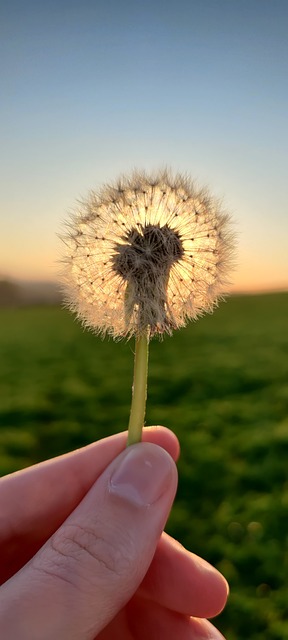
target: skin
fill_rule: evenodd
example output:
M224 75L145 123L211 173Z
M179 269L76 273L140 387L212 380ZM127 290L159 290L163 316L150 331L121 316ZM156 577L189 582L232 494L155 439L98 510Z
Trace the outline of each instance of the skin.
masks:
M127 433L120 433L68 454L5 477L0 482L0 624L3 640L15 640L60 638L64 640L139 640L164 638L168 640L203 640L223 637L206 619L217 615L225 606L228 590L226 581L221 574L200 558L189 552L163 531L174 497L177 484L176 461L179 454L179 444L173 433L163 427L144 428L143 438L148 454L162 456L159 446L169 454L163 462L172 468L163 484L160 498L150 508L140 506L124 496L107 494L106 483L129 450L125 449ZM115 552L115 559L109 557L108 569L101 548L95 564L95 554L90 542L81 544L81 555L71 542L67 554L67 524L80 521L87 530L98 527L97 542L102 543L99 526L105 542L107 524L115 516L120 533L111 546ZM114 569L117 564L117 546L123 532L124 546L128 540L131 548L139 565L134 571L135 564ZM75 583L75 566L79 574L79 582ZM101 512L106 516L101 525Z

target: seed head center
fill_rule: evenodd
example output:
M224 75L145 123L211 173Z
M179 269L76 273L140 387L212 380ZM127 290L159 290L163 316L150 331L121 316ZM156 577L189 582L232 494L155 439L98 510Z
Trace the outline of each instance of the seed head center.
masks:
M154 284L160 279L168 275L172 264L180 260L184 253L180 235L174 230L167 225L162 226L149 224L138 229L132 228L123 238L124 244L117 243L115 247L115 253L113 259L113 269L126 280L132 282L140 287L144 279L146 283Z

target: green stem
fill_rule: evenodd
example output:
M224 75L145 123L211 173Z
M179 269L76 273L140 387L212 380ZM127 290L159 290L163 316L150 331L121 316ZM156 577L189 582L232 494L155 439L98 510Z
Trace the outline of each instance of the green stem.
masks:
M147 393L148 354L149 340L148 329L147 332L139 337L136 337L135 346L134 374L132 392L132 398L130 416L128 430L128 435L127 446L137 443L141 441L142 430L144 423Z

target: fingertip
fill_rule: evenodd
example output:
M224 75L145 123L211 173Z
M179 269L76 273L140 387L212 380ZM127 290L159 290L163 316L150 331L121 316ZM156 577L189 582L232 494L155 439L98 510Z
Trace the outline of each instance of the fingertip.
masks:
M217 589L215 594L214 609L213 614L208 617L213 617L218 615L222 612L226 605L229 596L230 590L229 584L225 578L221 573L217 571Z
M167 534L163 533L159 542L155 556L142 584L142 588L146 596L156 601L157 603L181 614L203 618L212 618L220 613L226 604L229 588L226 580L221 573L206 561L186 549Z
M199 609L201 609L201 604L203 609L201 613L201 617L212 618L220 614L226 605L229 594L229 586L227 581L223 575L218 570L203 559L196 556L196 565L199 578L200 578L202 572L202 595L206 594L205 598L199 598Z
M150 426L143 428L142 440L145 442L152 442L155 444L157 444L163 448L168 452L175 462L178 460L180 453L180 446L179 441L175 433L168 428L160 425Z

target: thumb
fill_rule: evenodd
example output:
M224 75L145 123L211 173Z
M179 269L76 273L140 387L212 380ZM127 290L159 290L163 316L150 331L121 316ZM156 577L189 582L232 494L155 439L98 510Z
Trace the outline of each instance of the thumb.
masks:
M0 620L3 637L25 640L50 640L55 637L64 640L89 640L94 638L114 617L119 610L129 601L141 582L152 560L158 540L164 527L176 492L177 480L176 466L168 453L156 444L142 443L130 447L121 453L106 469L70 516L29 563L1 588Z

